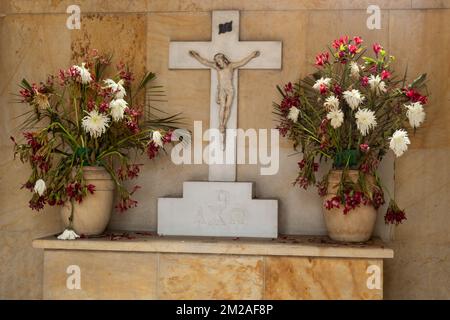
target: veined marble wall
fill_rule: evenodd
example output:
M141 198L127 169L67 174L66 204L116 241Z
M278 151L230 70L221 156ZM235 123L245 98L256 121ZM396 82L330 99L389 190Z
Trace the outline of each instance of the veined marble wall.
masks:
M162 105L170 112L183 112L189 125L195 120L203 120L205 127L209 121L209 72L196 70L167 70L168 46L169 40L209 40L211 31L210 11L222 9L241 10L241 40L283 40L283 71L240 70L239 85L239 128L270 128L274 126L271 103L276 97L275 85L303 76L313 70L312 63L315 53L322 50L327 43L342 34L361 35L369 46L374 40L381 43L398 58L397 67L400 72L407 64L411 75L426 71L429 75L430 101L425 125L412 140L411 150L395 162L395 192L399 203L408 211L408 221L395 230L395 241L390 244L395 250L395 258L385 262L385 298L450 298L450 241L448 208L450 196L450 147L448 123L450 119L449 88L449 38L450 0L351 1L322 0L180 0L76 1L82 12L81 30L66 29L66 7L74 3L70 0L12 0L0 2L0 104L1 108L0 149L4 156L0 162L0 194L2 206L0 217L0 298L42 298L42 252L31 248L31 239L60 231L60 222L56 209L37 214L27 208L28 192L19 189L28 174L26 167L12 159L10 135L17 133L17 121L12 119L26 109L10 102L22 77L38 80L79 59L80 48L87 47L109 52L130 62L139 77L146 68L159 74L158 82L166 87L167 102ZM259 166L244 165L238 166L238 180L256 182L258 196L280 198L280 231L287 233L324 233L319 200L314 190L306 192L290 186L295 176L297 157L287 157L293 152L288 142L282 138L280 152L281 166L278 176L259 176ZM138 192L139 208L114 216L110 227L154 230L156 223L156 198L167 194L180 195L183 180L207 180L207 165L175 167L166 156L153 161L146 161L139 183L144 188ZM381 9L381 30L368 30L366 26L366 7L376 3ZM389 176L389 162L385 172Z

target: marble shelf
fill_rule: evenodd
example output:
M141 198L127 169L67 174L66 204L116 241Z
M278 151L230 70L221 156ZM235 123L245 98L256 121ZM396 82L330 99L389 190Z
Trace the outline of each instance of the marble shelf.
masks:
M363 244L336 243L324 236L281 236L276 239L192 237L159 236L155 233L145 232L111 231L102 236L83 238L72 241L57 240L55 236L34 240L33 246L44 250L43 299L255 299L383 299L383 259L393 258L393 250L388 248L379 240L375 239Z
M117 231L109 232L102 236L83 238L72 241L57 240L55 236L33 240L33 247L50 250L75 250L108 251L168 253L222 254L234 255L285 256L320 257L349 258L393 258L393 250L386 247L382 241L375 238L366 243L337 243L324 236L305 236L291 235L281 236L276 239L269 240L265 239L198 237L191 237L159 236L155 233L145 232L130 232Z

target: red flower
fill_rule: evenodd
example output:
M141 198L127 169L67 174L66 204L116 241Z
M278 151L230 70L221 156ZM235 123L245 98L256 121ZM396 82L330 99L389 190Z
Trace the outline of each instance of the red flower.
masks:
M275 128L278 129L281 136L284 137L287 135L288 131L289 130L287 126L286 126L279 125Z
M373 45L373 50L375 53L377 57L379 53L383 48L380 44L376 43L375 43Z
M339 49L341 45L346 45L348 42L348 36L342 36L338 39L333 41L332 45L335 49Z
M383 205L385 203L383 191L380 189L378 189L374 191L372 197L372 202L375 209L377 209Z
M327 210L331 210L333 208L339 208L340 206L340 198L338 196L334 196L334 197L326 201L324 206Z
M302 188L306 190L308 187L309 183L307 178L305 177L299 177L298 179L297 177L296 184L298 184L300 188Z
M361 78L361 84L364 88L365 87L368 85L369 78L366 76L365 76Z
M401 223L405 220L407 219L404 211L398 208L398 207L392 199L385 215L385 223L388 224L395 224L397 225Z
M381 73L381 76L382 80L389 79L391 75L391 73L389 71L385 70L384 69Z
M360 144L360 150L365 153L369 151L370 148L368 144L364 143L365 144Z
M321 53L316 56L316 61L315 65L318 66L323 66L325 64L329 63L329 53L327 52L323 53Z
M351 43L348 47L350 54L354 55L355 54L356 54L358 48L354 45L351 45Z
M327 195L327 186L326 181L322 181L322 182L317 183L318 192L319 196L323 197Z
M147 154L149 158L150 159L151 159L155 158L159 151L159 146L157 145L152 141L148 144L147 150Z
M164 136L163 136L162 140L164 144L168 143L172 141L172 132L170 129L169 132L168 130Z
M294 95L295 96L290 96L286 95L283 99L280 106L281 111L286 112L288 112L291 107L298 107L299 105L299 103L298 96Z
M36 133L32 132L24 132L23 134L25 138L27 141L27 143L32 149L33 154L37 152L42 146L37 140L36 137Z
M89 112L93 110L95 107L95 103L94 101L90 99L87 104L87 109Z
M291 82L287 83L284 87L284 89L286 93L291 93L293 90L293 86Z
M91 184L88 184L86 187L88 191L90 194L94 194L95 190L95 185Z
M44 196L39 196L41 197L32 197L34 198L29 201L29 207L33 210L39 211L39 210L43 209L45 204L45 200Z
M324 93L325 95L328 89L326 85L324 84L320 84L320 92L323 96Z
M403 89L403 91L408 98L413 102L419 102L422 104L426 104L428 99L426 96L423 96L415 90L413 89Z
M306 162L305 159L302 159L302 160L298 162L298 165L301 170L305 167Z
M114 207L121 212L123 212L133 207L137 207L137 203L139 203L129 197L128 198L122 199L120 200L119 204L118 204Z
M361 37L357 36L356 35L353 39L356 45L360 45L363 41Z
M109 104L107 102L103 101L99 106L99 111L103 113L106 113L107 112L109 108Z
M334 90L333 90L336 95L340 96L342 93L343 92L341 86L337 84L334 85Z

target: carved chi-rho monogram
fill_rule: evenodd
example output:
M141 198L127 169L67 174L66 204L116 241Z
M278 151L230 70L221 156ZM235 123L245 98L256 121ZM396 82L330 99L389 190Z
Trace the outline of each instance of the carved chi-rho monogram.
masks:
M230 206L229 202L230 193L225 190L218 190L217 194L217 198L215 202L206 203L205 205L199 205L197 211L196 221L198 225L218 226L235 225L246 225L246 215L247 211L245 208L236 206Z

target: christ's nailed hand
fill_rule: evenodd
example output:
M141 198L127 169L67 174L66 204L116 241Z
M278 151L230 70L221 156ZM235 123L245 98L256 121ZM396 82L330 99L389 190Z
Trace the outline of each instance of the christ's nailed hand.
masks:
M198 56L198 53L196 51L190 50L189 53L190 56L194 57Z
M254 57L256 57L260 56L260 51L254 51L253 54Z

